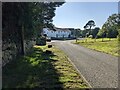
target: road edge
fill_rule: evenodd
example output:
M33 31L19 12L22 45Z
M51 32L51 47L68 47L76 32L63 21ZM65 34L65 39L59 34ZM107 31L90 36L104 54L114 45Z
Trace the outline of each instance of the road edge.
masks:
M84 81L85 81L88 86L92 89L93 88L90 84L81 73L77 68L75 65L68 56L67 54L66 57L68 60L77 71L83 80ZM53 43L51 44L56 47L58 47ZM58 48L61 50L59 47Z
M68 56L67 57L70 62L80 75L83 80L83 82L84 80L91 89L92 87L90 84L81 73L77 68L73 62L72 62Z

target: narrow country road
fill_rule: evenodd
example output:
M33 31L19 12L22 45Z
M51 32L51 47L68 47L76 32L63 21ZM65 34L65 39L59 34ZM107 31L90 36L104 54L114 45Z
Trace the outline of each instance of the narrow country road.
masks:
M88 49L79 45L73 44L72 45L71 40L63 41L61 41L53 40L52 43L53 44L65 52L70 59L77 68L81 73L84 77L89 83L93 88L117 88L118 86L118 58L107 54L103 53Z

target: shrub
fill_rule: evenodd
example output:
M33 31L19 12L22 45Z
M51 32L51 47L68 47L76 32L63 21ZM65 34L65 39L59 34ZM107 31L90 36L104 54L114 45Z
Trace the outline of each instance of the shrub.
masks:
M45 37L41 37L37 39L36 44L37 45L46 45L46 38Z
M48 45L48 48L52 48L52 45Z
M48 39L45 41L50 42L51 42L51 39Z

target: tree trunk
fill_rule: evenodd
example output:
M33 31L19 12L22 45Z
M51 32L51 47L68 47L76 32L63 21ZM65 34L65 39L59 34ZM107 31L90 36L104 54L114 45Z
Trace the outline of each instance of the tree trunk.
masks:
M77 42L77 28L76 30L76 44Z
M95 37L94 42L96 42L96 38Z
M77 42L77 33L76 35L76 44Z
M97 35L96 37L95 35L95 40L94 41L96 42Z
M87 42L87 37L86 40L85 42Z
M103 39L102 37L102 43L103 41L104 37Z
M24 47L24 26L22 24L21 33L21 55L24 55L25 54Z

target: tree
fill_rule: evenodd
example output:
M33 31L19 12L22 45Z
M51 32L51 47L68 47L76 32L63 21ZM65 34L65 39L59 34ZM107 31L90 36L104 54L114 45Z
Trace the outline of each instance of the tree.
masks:
M92 27L96 26L95 25L95 22L93 20L89 20L83 28L85 28L83 29L87 31L85 37L88 37L90 35ZM87 38L86 41L87 43Z
M91 28L95 26L95 22L92 20L88 21L87 23L83 28L86 30L88 30L89 35L91 31Z
M38 26L37 34L36 32L37 40L38 41L40 41L41 33L44 27L50 28L50 29L54 27L54 25L52 23L53 20L51 19L55 16L55 12L56 8L57 7L61 6L64 2L49 2L45 3L36 3L35 6L36 4L36 9L34 10L36 14L37 12L36 16L37 18L35 19L38 19L34 22L37 23L36 26L37 28Z
M82 37L86 37L86 33L89 31L86 30L81 30L81 33Z
M118 40L120 43L120 12L118 15L118 19L119 17L117 28L118 26ZM119 4L120 6L120 1Z
M105 23L103 24L102 28L103 32L106 36L108 38L116 38L118 34L118 24L119 18L119 14L113 14L110 16L109 17ZM102 35L102 34L101 33L101 35Z
M97 35L97 38L102 38L102 42L103 40L106 36L106 34L104 30L102 29L100 29Z
M100 28L99 27L95 27L95 28L91 30L91 34L93 37L91 38L96 38L98 31L99 33Z
M43 27L51 27L53 26L52 22L52 18L55 16L55 12L56 8L57 7L61 6L64 2L50 2L46 3L42 2L14 2L6 3L8 2L3 2L2 7L2 16L3 20L2 25L2 34L3 41L11 43L15 43L17 47L18 47L21 54L24 55L24 43L25 39L26 41L39 37L41 37L41 34ZM9 11L9 15L8 13Z
M85 25L91 30L91 28L95 26L95 22L92 20L88 21L89 22Z
M80 32L80 29L75 29L76 35L76 43Z

